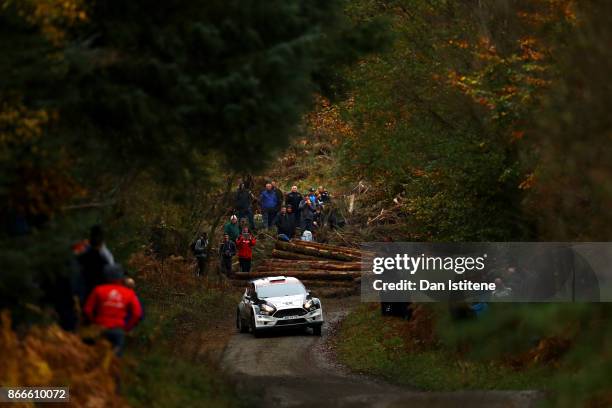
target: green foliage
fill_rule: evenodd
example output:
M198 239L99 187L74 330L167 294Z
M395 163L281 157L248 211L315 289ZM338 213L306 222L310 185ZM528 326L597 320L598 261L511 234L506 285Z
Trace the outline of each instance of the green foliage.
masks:
M572 407L584 405L593 398L609 398L611 365L608 355L612 347L609 321L612 310L608 304L530 304L526 305L506 304L492 304L487 314L476 320L465 322L454 322L444 317L437 326L442 340L451 349L467 351L470 358L483 362L491 359L528 357L527 364L532 365L551 363L557 368L548 386L555 391L550 401L551 406Z
M357 1L349 11L357 16L386 15L392 19L394 43L384 52L368 58L347 73L351 81L353 99L343 104L346 120L354 131L343 139L339 168L341 175L364 178L375 185L387 201L402 193L403 227L410 239L453 241L484 240L609 240L611 196L610 107L610 4L600 1L538 1L496 2L400 1ZM439 333L445 353L462 353L470 368L505 359L529 366L552 365L556 372L544 371L545 378L532 378L529 374L518 381L528 388L545 385L554 390L551 406L610 406L610 313L607 305L548 305L493 305L485 316L470 322L456 322L440 312ZM379 336L372 338L366 326L378 317L369 315L361 324L349 317L349 332L359 326L371 342L361 344L357 335L344 337L348 345L341 350L351 367L407 379L411 364L422 359L431 362L421 375L425 385L430 374L448 365L449 358L434 359L427 353L394 356ZM454 378L445 368L443 378ZM366 351L371 358L358 359Z
M230 387L219 376L215 369L205 362L195 362L161 353L156 353L140 357L137 369L128 374L133 377L129 382L127 397L128 401L135 406L164 407L194 407L198 406L217 407L237 407L242 406Z
M346 118L354 129L354 136L345 139L338 171L368 179L384 191L388 200L401 193L406 197L403 208L407 220L406 229L411 239L458 241L523 239L533 236L532 227L521 207L526 192L531 186L528 172L534 161L521 154L520 140L541 102L543 91L554 74L546 45L552 36L557 42L568 29L570 19L560 12L563 5L548 5L534 1L502 6L497 3L429 1L393 1L381 3L363 1L349 11L358 15L385 15L392 19L394 41L388 50L366 59L349 72L354 98L345 104Z
M126 364L123 374L124 382L124 391L129 402L135 406L170 407L189 407L193 406L230 407L244 406L232 386L219 372L218 361L212 356L199 354L200 340L205 335L214 344L215 337L228 336L232 333L222 333L217 328L220 324L225 328L226 319L233 323L231 318L237 299L227 293L196 286L182 285L177 282L176 276L166 274L165 279L173 279L172 290L168 291L168 286L163 284L163 279L149 282L144 280L140 282L139 294L144 303L146 317L134 332L135 337L130 339L126 360L134 362ZM224 339L216 339L221 345ZM182 274L188 273L185 269Z
M340 360L354 370L371 374L380 375L391 381L425 390L445 391L463 389L532 389L539 386L544 386L549 380L550 374L548 369L537 368L524 371L516 371L497 362L472 360L464 357L448 348L433 345L425 346L414 343L415 339L406 337L409 321L397 322L397 318L382 318L378 309L363 305L353 312L343 321L336 346Z
M341 1L217 1L173 0L160 3L148 0L89 2L77 0L14 1L2 0L0 4L0 44L4 51L0 60L0 256L12 259L2 267L3 274L24 279L20 286L40 287L40 282L64 273L69 241L83 238L89 225L82 225L77 234L62 226L94 219L114 229L111 242L122 256L147 241L152 224L167 220L185 242L201 227L201 219L219 210L219 189L233 172L260 169L283 147L319 88L333 89L334 70L351 62L380 43L381 36L372 34L374 23L358 27L343 15ZM2 286L0 307L15 307L10 287ZM37 243L38 230L57 238L54 249ZM16 235L25 235L20 245L31 250L12 250ZM35 301L41 290L22 293L24 299ZM84 218L77 209L87 208Z
M536 123L534 148L539 152L540 162L536 169L537 180L534 193L529 199L527 208L537 217L542 237L547 240L609 241L612 236L610 231L612 199L612 148L610 142L612 120L609 112L612 101L612 87L609 77L612 59L609 44L612 40L612 30L609 20L612 4L601 1L585 1L576 6L578 23L566 47L557 55L559 78L548 94Z

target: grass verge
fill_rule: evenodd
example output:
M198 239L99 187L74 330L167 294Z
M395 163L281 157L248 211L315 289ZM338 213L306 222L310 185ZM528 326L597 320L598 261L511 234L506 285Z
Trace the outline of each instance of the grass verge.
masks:
M334 346L340 361L355 371L383 377L388 381L423 390L447 391L463 389L537 389L545 387L553 376L549 367L533 367L517 370L495 361L481 361L469 359L441 344L435 339L432 320L437 311L435 305L419 306L412 321L407 321L394 317L384 317L380 315L380 308L378 304L363 304L354 311L342 322Z
M123 392L131 406L162 407L244 407L244 402L239 399L232 384L219 370L219 359L227 342L233 333L233 315L239 295L236 291L192 276L191 265L181 260L166 261L163 268L153 260L139 254L131 262L132 266L137 266L140 271L137 290L145 311L145 318L128 340L122 377Z

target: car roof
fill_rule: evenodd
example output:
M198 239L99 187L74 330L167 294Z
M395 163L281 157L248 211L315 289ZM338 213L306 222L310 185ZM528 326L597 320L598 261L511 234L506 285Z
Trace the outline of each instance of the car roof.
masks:
M302 284L298 279L294 277L278 276L272 276L270 277L260 278L252 281L255 287L259 287L271 285L286 284Z

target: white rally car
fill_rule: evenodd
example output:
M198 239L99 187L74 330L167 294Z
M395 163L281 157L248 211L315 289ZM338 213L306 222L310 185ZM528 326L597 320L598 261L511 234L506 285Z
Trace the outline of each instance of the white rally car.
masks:
M256 336L265 330L284 327L311 327L314 335L320 336L323 322L323 313L320 299L313 297L299 280L293 277L276 276L257 279L250 281L237 308L236 323L238 330L242 333L250 332Z

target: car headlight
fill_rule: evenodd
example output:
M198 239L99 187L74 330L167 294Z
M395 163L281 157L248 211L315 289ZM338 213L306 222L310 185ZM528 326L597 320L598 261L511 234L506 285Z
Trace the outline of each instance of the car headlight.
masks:
M271 305L266 303L263 303L259 305L260 310L260 314L267 315L272 315L276 310L276 308L275 307Z
M309 299L304 303L303 307L308 311L311 311L319 308L319 303L317 302L313 299Z

